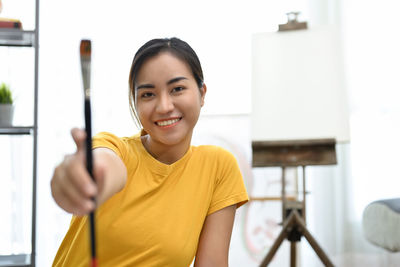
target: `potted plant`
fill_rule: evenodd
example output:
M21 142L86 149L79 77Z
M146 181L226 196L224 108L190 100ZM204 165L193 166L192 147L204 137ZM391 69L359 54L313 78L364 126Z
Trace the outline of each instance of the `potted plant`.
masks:
M7 127L12 126L13 113L14 111L13 100L12 93L9 86L5 83L0 84L0 127Z

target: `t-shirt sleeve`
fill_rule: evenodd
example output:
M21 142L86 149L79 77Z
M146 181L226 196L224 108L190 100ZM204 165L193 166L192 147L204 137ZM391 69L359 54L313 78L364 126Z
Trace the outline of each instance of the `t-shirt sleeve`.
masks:
M229 152L223 149L218 153L218 176L216 177L214 190L209 209L207 215L224 208L232 205L236 204L238 208L244 204L249 200L248 196L241 172L235 157Z
M101 147L110 149L116 153L123 161L124 159L127 151L126 144L118 137L110 133L106 132L100 132L93 137L92 141L92 145L93 149Z

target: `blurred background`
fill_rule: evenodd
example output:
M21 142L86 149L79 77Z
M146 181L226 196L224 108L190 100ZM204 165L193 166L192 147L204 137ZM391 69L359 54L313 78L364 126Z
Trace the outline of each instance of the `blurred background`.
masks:
M400 177L397 165L400 146L400 80L399 76L400 45L398 13L400 2L392 0L279 0L233 0L107 1L103 0L59 1L41 0L39 12L39 77L37 179L37 266L50 266L69 224L70 215L58 208L52 198L49 184L54 168L66 154L75 151L69 130L73 127L83 127L83 98L78 47L81 38L90 38L92 42L92 103L94 132L109 131L119 136L129 136L136 133L137 129L129 113L128 98L128 74L134 53L146 41L153 38L176 36L188 42L197 53L201 61L208 90L202 114L193 140L193 144L210 143L220 145L231 151L238 160L250 196L278 195L280 191L280 168L251 168L251 138L250 127L252 72L251 56L252 36L257 33L277 31L278 25L286 22L286 12L300 11L300 20L307 21L310 29L326 25L339 29L344 67L346 92L349 99L350 143L337 144L338 165L315 167L308 169L307 223L311 232L337 266L397 266L400 256L374 247L364 239L361 225L362 213L367 204L377 199L399 197ZM0 201L2 214L0 222L0 254L30 252L30 214L32 142L30 137L0 136L0 169L5 171L1 174ZM231 243L230 266L258 266L281 229L281 203L277 201L251 202L238 210ZM7 82L16 95L14 125L31 125L33 108L33 52L31 48L0 47L0 82ZM33 0L2 0L3 8L0 16L20 18L26 31L35 27L35 4ZM323 266L306 241L302 241L299 250L301 266ZM270 266L289 266L289 248L285 241ZM12 182L13 177L21 177L18 183ZM15 192L24 192L22 197Z

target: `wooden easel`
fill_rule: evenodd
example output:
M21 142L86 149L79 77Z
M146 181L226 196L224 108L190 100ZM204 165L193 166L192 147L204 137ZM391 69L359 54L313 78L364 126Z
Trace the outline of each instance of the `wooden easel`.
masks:
M301 237L304 236L325 266L334 266L320 246L308 230L306 226L306 218L305 213L306 209L305 170L305 166L320 165L333 165L337 163L335 146L336 142L335 139L316 139L312 140L269 141L252 141L253 155L253 167L267 167L280 166L282 169L282 193L281 197L282 203L282 212L283 228L268 253L260 264L260 267L268 266L284 239L287 238L290 243L290 267L296 267L296 243L301 241ZM299 167L300 165L303 170L303 196L302 201L294 200L288 200L285 189L286 185L285 172L285 167Z

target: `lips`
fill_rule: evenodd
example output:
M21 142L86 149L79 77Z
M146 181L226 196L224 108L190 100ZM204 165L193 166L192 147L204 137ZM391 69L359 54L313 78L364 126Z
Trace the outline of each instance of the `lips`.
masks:
M174 124L181 120L181 118L173 118L164 120L156 121L155 124L162 127L164 127L169 126Z

